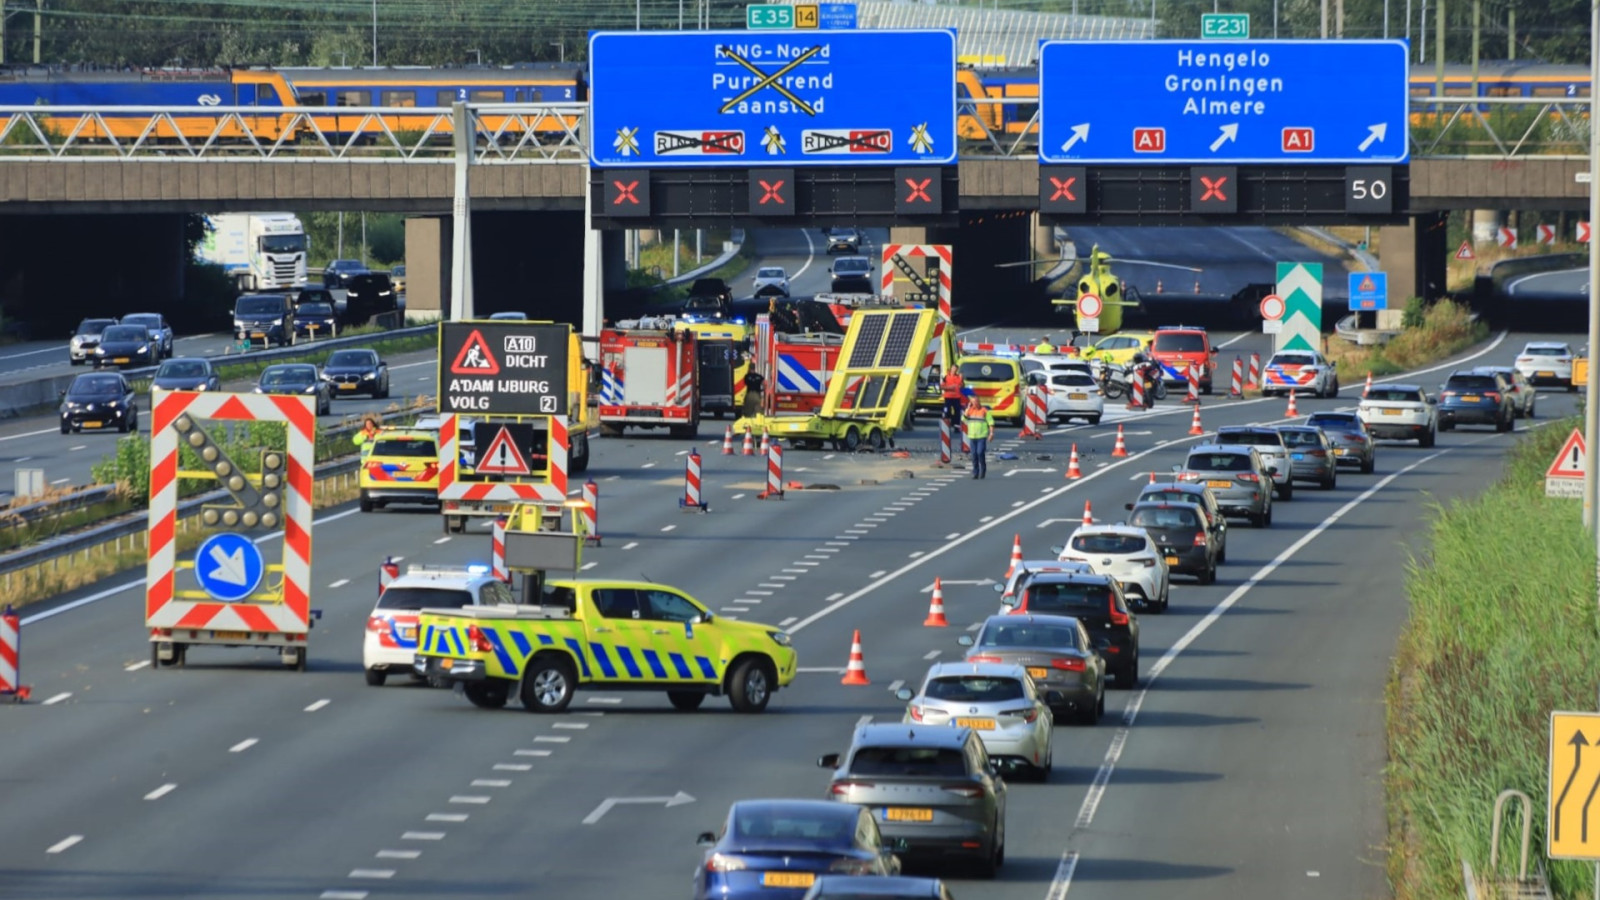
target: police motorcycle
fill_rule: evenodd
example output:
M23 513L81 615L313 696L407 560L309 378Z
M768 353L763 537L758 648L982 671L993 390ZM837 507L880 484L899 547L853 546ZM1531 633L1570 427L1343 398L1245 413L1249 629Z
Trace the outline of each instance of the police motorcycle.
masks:
M1138 376L1143 383L1143 397L1146 408L1151 408L1156 400L1165 399L1167 390L1160 365L1143 354L1136 354L1129 365L1110 364L1097 360L1093 363L1093 374L1106 398L1117 399L1130 392L1133 379Z

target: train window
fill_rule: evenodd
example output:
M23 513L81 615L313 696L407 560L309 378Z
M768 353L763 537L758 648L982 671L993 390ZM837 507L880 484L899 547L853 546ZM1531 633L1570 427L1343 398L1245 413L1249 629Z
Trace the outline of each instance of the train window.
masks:
M1491 87L1485 91L1485 96L1505 97L1522 96L1523 94L1521 87Z
M543 88L531 88L529 91L529 100L536 103L545 101Z
M256 105L263 105L276 106L281 105L276 94L275 89L270 85L265 83L256 85Z
M470 91L470 102L483 103L504 102L506 93L502 90L484 90L483 89Z
M436 99L438 107L450 107L457 99L457 92L453 90L442 90L437 92Z
M367 105L368 92L359 90L343 90L335 92L336 106L345 107L358 107Z
M323 91L304 91L299 94L300 101L304 106L322 107L327 105L327 94Z
M1412 97L1422 97L1431 96L1433 92L1432 86L1426 87L1414 87L1409 90Z
M1445 87L1444 96L1453 96L1457 97L1466 96L1474 96L1471 87Z
M380 105L386 107L413 107L417 104L415 91L405 90L387 90L380 93Z
M1588 96L1589 92L1587 85L1568 85L1535 86L1532 90L1532 96L1539 97L1569 97Z

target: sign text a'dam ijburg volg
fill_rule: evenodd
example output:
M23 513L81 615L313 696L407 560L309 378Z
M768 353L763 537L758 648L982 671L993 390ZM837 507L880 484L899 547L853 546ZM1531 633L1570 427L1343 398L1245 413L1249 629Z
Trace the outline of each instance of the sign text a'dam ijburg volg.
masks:
M441 322L439 363L440 409L443 413L513 416L517 415L548 416L568 414L568 351L571 325L512 322Z

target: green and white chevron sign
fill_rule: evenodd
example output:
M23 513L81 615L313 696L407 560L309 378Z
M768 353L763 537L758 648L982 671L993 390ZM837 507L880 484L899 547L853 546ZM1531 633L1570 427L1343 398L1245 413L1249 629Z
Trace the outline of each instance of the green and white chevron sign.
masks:
M1290 350L1321 351L1322 283L1323 264L1279 262L1277 266L1276 292L1285 302L1282 330L1275 336L1275 352Z

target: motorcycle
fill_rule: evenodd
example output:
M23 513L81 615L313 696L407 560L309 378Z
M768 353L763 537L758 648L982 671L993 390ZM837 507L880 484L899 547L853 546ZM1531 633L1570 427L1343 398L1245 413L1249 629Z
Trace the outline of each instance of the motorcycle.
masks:
M1152 363L1137 367L1137 376L1133 366L1120 366L1104 364L1099 367L1096 376L1101 390L1108 399L1117 399L1130 392L1130 386L1134 377L1141 378L1144 386L1143 393L1146 408L1151 408L1156 400L1165 399L1167 391L1160 366Z

